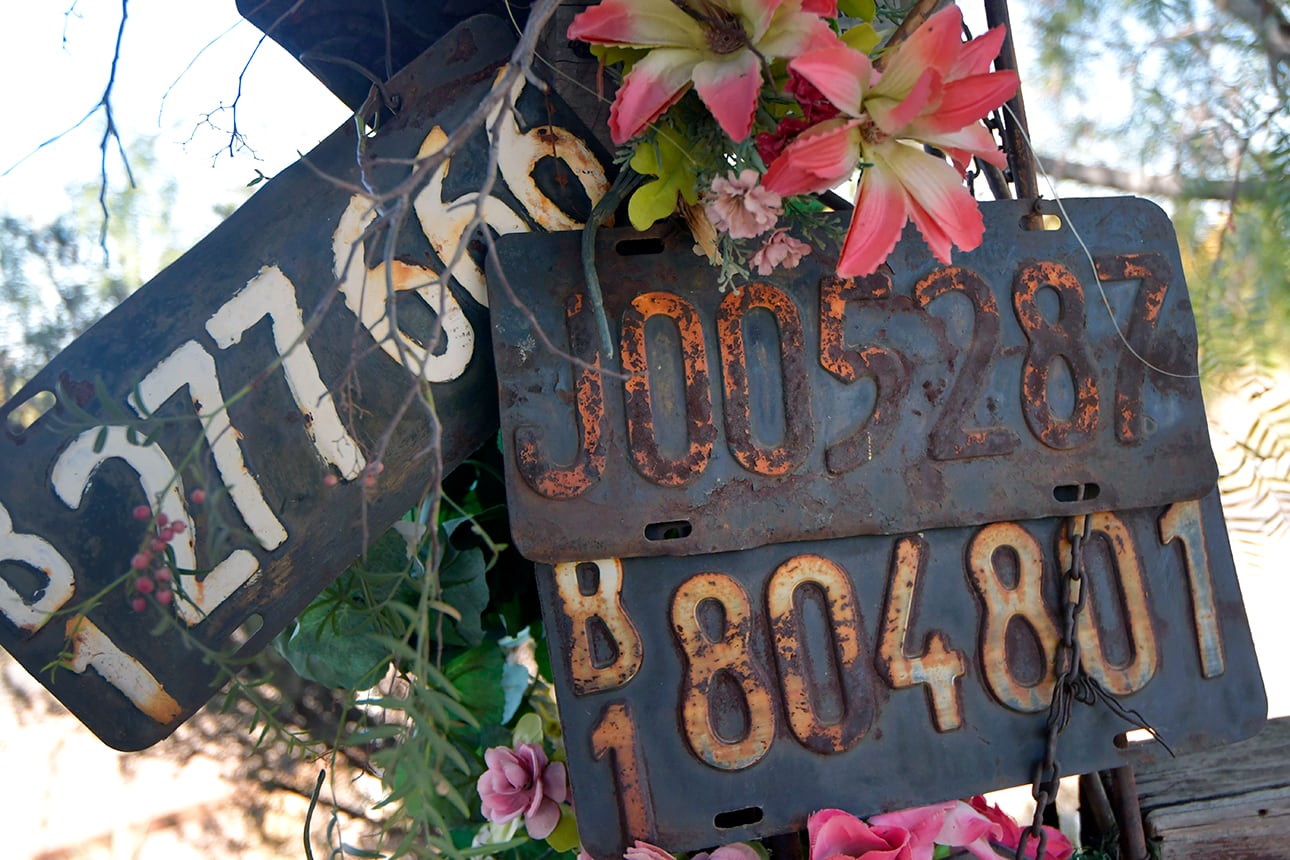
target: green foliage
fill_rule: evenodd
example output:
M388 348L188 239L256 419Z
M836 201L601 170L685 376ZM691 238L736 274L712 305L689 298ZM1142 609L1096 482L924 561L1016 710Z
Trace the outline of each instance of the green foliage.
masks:
M676 211L678 196L693 205L698 199L698 175L696 165L688 150L686 135L680 130L669 124L660 127L651 135L651 139L638 145L629 165L639 173L657 178L642 184L630 198L628 212L632 225L638 230L644 230Z

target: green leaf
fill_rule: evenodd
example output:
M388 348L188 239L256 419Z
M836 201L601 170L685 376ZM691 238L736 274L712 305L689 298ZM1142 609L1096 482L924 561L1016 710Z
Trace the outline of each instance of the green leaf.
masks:
M693 205L698 199L696 166L689 157L674 129L664 128L649 141L644 142L638 146L629 165L639 173L658 177L638 188L629 200L628 211L632 225L638 230L645 230L657 221L667 217L676 210L678 195Z
M528 668L518 663L506 663L503 668L501 682L504 701L500 723L507 723L516 713L522 704L526 693L531 685L531 680Z
M375 682L388 664L391 654L378 635L379 631L373 614L346 601L322 601L314 603L300 615L289 629L276 638L274 645L300 676L329 687L348 689L361 689Z
M462 701L468 704L480 723L485 725L501 723L505 699L503 681L505 660L500 649L494 642L486 642L456 657L445 668L445 673L460 693Z
M571 807L562 803L560 807L560 819L555 829L546 839L551 848L558 852L564 852L574 850L579 844L579 838L576 825L576 820Z
M842 41L851 47L865 54L869 54L877 48L881 41L881 37L871 24L865 23L853 27L844 32L841 37Z
M474 548L445 557L439 572L443 601L454 607L461 615L461 621L453 621L452 625L465 644L472 646L480 644L485 638L480 617L489 603L489 591L486 576L486 565L482 550Z
M838 10L840 15L850 18L860 19L866 21L871 21L875 18L877 9L875 0L838 0Z
M542 721L539 715L535 713L529 713L520 718L512 735L512 743L514 747L524 743L530 743L541 744L543 739Z

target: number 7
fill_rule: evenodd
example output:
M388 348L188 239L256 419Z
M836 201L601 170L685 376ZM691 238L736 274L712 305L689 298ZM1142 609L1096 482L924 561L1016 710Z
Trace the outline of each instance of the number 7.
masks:
M265 549L273 550L288 538L287 532L267 504L259 486L246 467L238 441L241 436L229 420L213 357L198 342L190 340L181 345L143 378L138 387L140 402L130 401L133 408L143 416L159 407L174 394L186 386L214 458L215 464L232 500L255 536Z
M1141 441L1145 435L1143 404L1144 369L1149 366L1149 354L1163 304L1173 276L1172 268L1160 253L1143 253L1098 256L1095 260L1098 278L1102 281L1140 280L1140 284L1136 292L1127 334L1117 329L1130 354L1120 361L1117 374L1115 397L1115 425L1117 437L1121 442L1132 444Z
M295 286L277 266L265 267L207 321L206 328L222 350L240 342L244 333L266 316L270 318L273 339L289 388L298 408L308 417L304 423L309 437L324 460L338 468L347 481L359 476L366 465L365 458L341 421L329 392L321 380L316 362L306 340L302 313L297 303Z

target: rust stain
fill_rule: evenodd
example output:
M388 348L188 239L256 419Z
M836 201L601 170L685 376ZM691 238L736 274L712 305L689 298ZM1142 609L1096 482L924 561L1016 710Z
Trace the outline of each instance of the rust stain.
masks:
M811 391L805 356L803 328L796 305L783 291L763 282L746 285L739 293L729 293L720 304L716 317L725 392L724 412L727 443L736 460L749 472L770 476L785 476L804 460L813 442L810 395ZM755 308L767 309L776 318L781 348L782 391L785 430L783 443L767 450L754 442L751 424L750 388L742 321Z
M624 383L629 448L634 466L647 479L662 486L675 487L690 483L704 472L711 456L715 437L706 350L698 313L691 303L671 293L650 291L635 297L623 314L621 328L621 358L623 370L629 377ZM654 427L653 402L645 342L645 327L648 320L658 313L667 317L678 327L685 380L685 424L688 436L688 454L678 459L666 458L660 453Z
M939 460L960 459L1008 454L1015 450L1020 440L1016 433L1004 426L977 428L967 426L974 413L981 389L989 378L989 368L998 346L1000 326L997 303L990 288L975 272L959 266L950 266L936 271L920 280L913 289L915 302L923 309L942 296L960 292L970 300L973 310L973 333L966 357L958 371L953 384L930 434L929 457ZM947 366L955 371L955 359L950 355Z
M1085 306L1083 288L1074 274L1062 264L1050 261L1028 261L1018 269L1014 284L1013 303L1017 318L1029 343L1023 362L1022 406L1027 423L1035 437L1051 448L1062 450L1079 447L1091 441L1097 428L1100 410L1095 363L1089 351L1085 335ZM1049 374L1053 361L1058 358L1064 360L1075 383L1075 404L1070 418L1060 419L1054 414L1048 400ZM1052 289L1058 295L1060 308L1057 319L1051 323L1041 312L1038 302L1039 290Z
M968 578L981 602L980 627L980 655L987 686L996 699L1007 708L1024 713L1033 713L1048 709L1055 681L1054 654L1060 635L1043 599L1044 556L1038 541L1018 523L1004 522L985 526L972 539L968 548ZM1014 617L1022 619L1034 636L1040 651L1039 667L1025 667L1038 670L1040 681L1030 686L1019 680L1007 646L1007 631ZM1018 567L1017 585L1006 588L995 565L999 551L1009 551L1014 555Z
M1147 362L1157 363L1152 348L1165 298L1174 274L1169 262L1159 252L1099 256L1095 258L1098 276L1101 281L1139 280L1126 335L1125 354L1118 365L1115 400L1115 423L1117 439L1129 445L1142 441L1146 435L1142 396ZM1173 372L1190 372L1180 368Z
M594 321L581 293L570 296L566 306L567 324L572 354L592 366L576 368L576 396L574 414L578 444L577 453L571 465L560 467L551 462L541 449L538 429L530 426L518 426L514 432L517 467L526 483L539 494L557 500L574 498L584 493L597 483L604 471L606 460L606 446L604 437L605 409L600 353L595 347Z
M892 298L891 275L884 270L859 280L826 277L820 281L820 364L834 377L847 384L862 378L873 378L877 392L872 413L849 435L826 449L825 464L831 475L845 474L872 460L888 447L899 419L908 384L907 360L894 350L874 345L849 350L845 343L845 312L849 302L884 301Z
M804 554L790 559L776 569L767 588L767 604L780 672L781 685L792 732L806 748L825 754L843 752L858 743L872 725L873 709L859 706L864 697L861 669L863 629L851 579L837 563L818 555ZM798 588L812 583L825 593L828 608L830 637L843 706L840 720L828 722L821 718L816 704L820 697L816 679L810 676L804 634L795 601Z
M616 558L591 562L558 564L554 568L554 578L561 612L567 621L567 630L560 631L566 642L565 649L573 691L580 696L620 688L628 683L640 669L644 655L642 641L637 628L622 603L622 562ZM615 653L612 662L607 665L597 665L592 653L592 633L594 623L612 639ZM582 564L594 566L594 587L590 593L584 593L579 581L579 568Z
M753 622L748 594L738 581L722 573L702 573L688 579L678 587L671 600L671 624L685 663L680 694L682 720L687 741L694 755L707 765L722 770L739 770L751 766L766 754L775 736L776 712L766 673L753 660L751 645ZM734 681L741 693L746 730L740 739L724 739L718 736L712 707L714 686L721 675ZM725 619L724 631L716 641L711 640L700 625L698 614L700 604L710 599L721 604Z
M963 703L957 680L967 672L963 651L950 647L948 636L940 630L932 630L926 635L921 652L912 656L908 652L909 630L919 589L919 581L925 572L927 543L921 536L899 538L894 548L876 664L878 671L895 690L925 684L927 702L936 731L943 733L961 728L963 724Z

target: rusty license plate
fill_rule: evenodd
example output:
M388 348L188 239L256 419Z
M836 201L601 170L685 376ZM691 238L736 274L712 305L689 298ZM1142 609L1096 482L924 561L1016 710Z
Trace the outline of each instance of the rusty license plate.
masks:
M928 531L902 536L864 536L694 557L613 560L538 566L540 585L582 845L600 860L616 857L637 837L678 852L803 828L812 811L838 805L864 815L1030 782L1043 749L1058 631L1058 570L1070 560L1064 519L1053 518ZM1106 694L1151 726L1176 753L1248 737L1264 723L1266 703L1216 491L1202 498L1128 512L1091 514L1085 581L1089 594L1077 628L1083 666ZM1057 750L1063 774L1088 772L1125 763L1126 733L1136 728L1100 703L1077 704Z
M588 192L606 185L599 159L580 140L589 138L560 103L531 87L519 95L517 112L497 110L472 144L424 179L387 261L386 230L367 229L377 214L353 188L389 189L409 179L411 159L434 152L487 94L514 45L509 26L495 18L475 18L449 33L390 84L402 107L364 146L361 178L351 122L295 165L274 178L219 228L67 348L0 412L7 429L0 437L0 642L105 742L120 749L142 748L166 736L209 698L223 671L203 653L236 650L238 635L250 635L240 653L259 650L448 468L461 461L494 433L497 423L483 271L469 254L457 262L455 287L442 293L440 275L468 224L486 173L488 139L500 139L505 165L483 204L494 230L571 229L589 211ZM132 610L131 557L147 546L146 525L131 516L139 505L193 527L173 539L177 592L172 606ZM29 427L8 423L41 391L55 395L59 404ZM435 401L434 415L414 396L424 389ZM191 491L200 485L207 499L194 504Z
M1151 505L1201 496L1217 479L1196 370L1196 333L1172 226L1156 205L1137 199L1065 200L1066 223L1056 231L1023 229L1032 204L1009 200L984 204L985 242L947 267L933 260L912 226L889 259L890 270L853 281L830 276L837 251L818 248L795 270L757 279L738 292L719 293L714 272L682 232L607 232L596 245L615 357L603 354L582 278L575 235L504 237L489 281L513 534L526 556L543 561L724 551L783 541L882 533Z

